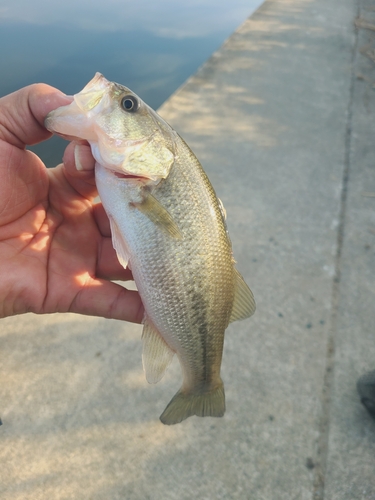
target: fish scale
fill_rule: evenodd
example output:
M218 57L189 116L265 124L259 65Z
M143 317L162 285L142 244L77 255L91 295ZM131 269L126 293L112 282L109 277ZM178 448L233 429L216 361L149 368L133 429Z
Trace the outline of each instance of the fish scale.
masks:
M187 145L166 122L126 87L110 82L98 73L81 92L75 96L72 104L51 112L46 119L46 128L62 135L89 140L96 162L96 182L101 200L110 220L113 244L122 265L130 267L145 308L142 357L147 380L155 384L161 379L173 356L177 354L182 369L183 381L181 388L168 405L160 418L164 424L175 424L192 415L205 416L222 416L225 411L224 387L220 375L225 330L229 322L248 317L256 310L252 293L234 266L231 244L224 219L224 210L198 160Z

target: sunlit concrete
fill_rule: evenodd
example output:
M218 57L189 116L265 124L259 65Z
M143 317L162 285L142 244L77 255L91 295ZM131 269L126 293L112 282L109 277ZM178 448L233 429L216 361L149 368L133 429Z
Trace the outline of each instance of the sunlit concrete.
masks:
M253 290L258 308L254 318L231 325L226 336L222 371L226 389L227 411L223 419L191 418L177 426L165 427L157 419L181 383L179 364L175 361L161 382L153 387L144 380L141 359L141 327L108 320L68 315L10 317L0 322L0 414L4 425L0 427L0 498L8 500L81 499L137 500L152 499L350 500L375 498L375 424L360 405L355 387L358 376L375 367L375 204L374 95L375 64L360 51L368 42L368 31L354 31L354 19L359 15L373 21L375 13L351 0L267 0L184 86L163 105L160 112L188 142L202 162L227 210L229 228L239 269Z

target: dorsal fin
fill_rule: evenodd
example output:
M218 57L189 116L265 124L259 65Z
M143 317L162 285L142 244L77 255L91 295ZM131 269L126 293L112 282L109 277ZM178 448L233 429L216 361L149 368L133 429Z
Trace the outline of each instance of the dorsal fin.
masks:
M239 272L234 268L235 276L235 295L234 299L233 306L230 318L229 323L247 318L254 314L256 307L254 297L252 292L245 282L243 278Z

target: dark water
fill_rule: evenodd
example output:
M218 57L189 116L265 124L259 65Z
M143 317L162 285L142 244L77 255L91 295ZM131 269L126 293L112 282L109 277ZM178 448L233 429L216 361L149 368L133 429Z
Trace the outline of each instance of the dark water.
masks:
M209 0L192 1L187 5L177 0L163 0L157 1L139 0L136 5L125 0L108 0L100 3L94 0L68 0L57 3L43 0L5 2L0 0L0 65L1 69L0 96L35 82L44 82L56 87L68 94L77 93L99 70L107 79L124 84L138 94L152 107L156 109L216 50L237 26L241 23L261 4L261 0L232 0L228 3ZM53 166L60 162L66 142L61 139L55 138L32 149L40 155L48 166Z

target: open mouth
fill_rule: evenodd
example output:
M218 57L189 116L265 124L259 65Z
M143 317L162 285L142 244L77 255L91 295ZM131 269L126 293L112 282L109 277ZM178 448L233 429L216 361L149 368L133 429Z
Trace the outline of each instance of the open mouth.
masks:
M115 171L113 172L116 177L122 179L134 179L147 181L148 180L147 178L142 176L138 176L133 174L120 173L120 172Z

